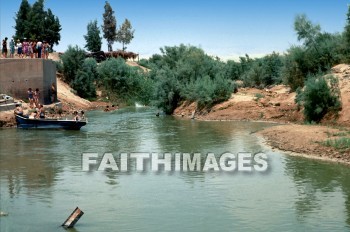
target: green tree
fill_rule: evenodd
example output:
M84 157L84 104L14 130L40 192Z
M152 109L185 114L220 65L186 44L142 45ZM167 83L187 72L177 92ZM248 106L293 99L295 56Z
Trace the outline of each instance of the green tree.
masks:
M58 45L59 40L60 42L61 36L60 37L61 26L58 17L53 15L51 9L48 9L46 13L44 24L43 38L50 44L51 50L53 49L53 45L55 44Z
M129 20L127 19L126 18L124 22L118 31L117 33L116 40L118 42L122 43L122 50L125 51L126 49L125 45L129 44L134 37L134 30L132 30L132 26Z
M15 37L19 39L26 37L29 37L29 31L28 20L29 14L31 10L31 6L28 1L29 0L22 0L19 10L16 14L15 21L15 28L16 32Z
M45 39L47 38L42 38L46 29L44 26L45 23L46 13L44 10L44 0L37 0L33 5L29 14L28 20L28 24L29 36L26 38L35 39Z
M100 36L100 30L97 24L97 20L93 20L95 21L91 21L87 26L87 33L84 37L86 41L85 49L86 47L88 51L95 52L101 51L102 42L102 38Z
M294 24L294 28L297 33L299 41L304 40L304 44L306 47L315 46L315 40L317 36L321 33L321 28L319 24L314 25L306 16L307 15L302 14L297 16L296 17Z
M72 83L72 85L73 89L77 91L77 94L81 97L91 99L96 97L96 87L94 83L97 78L97 62L92 58L88 58L86 59L85 59L80 70L77 71L77 74L75 78Z
M138 68L127 65L124 59L120 58L117 59L113 58L105 61L100 64L98 68L99 77L103 86L108 92L109 97L113 99L117 98L119 100L132 104L136 101L145 104L149 104L153 90L153 81Z
M345 38L348 45L350 46L350 5L348 5L348 11L346 17L347 15L346 20L346 24L344 32Z
M295 56L297 55L295 54L291 54L286 57L284 65L282 71L284 78L284 83L290 86L293 91L297 90L299 88L304 86L304 75ZM294 49L295 53L297 53L296 49Z
M331 112L337 112L341 109L340 94L337 78L333 77L329 77L327 80L323 77L319 77L317 78L309 77L305 85L305 89L304 92L298 94L302 94L301 98L303 102L305 119L308 121L320 122L326 113Z
M108 51L111 52L112 50L112 46L115 40L116 40L117 30L117 23L116 19L114 15L114 12L108 1L106 1L104 7L105 11L103 15L103 27L102 25L103 32L103 36L107 41L108 47Z
M165 113L170 114L172 114L175 109L178 105L181 99L180 94L180 84L178 80L176 78L173 71L168 68L164 68L156 72L156 79L154 97L154 102L153 104L157 107L163 109Z
M75 78L77 73L81 68L84 62L85 58L85 51L77 46L73 47L72 46L68 46L68 48L65 52L61 57L61 62L62 60L64 78L66 82L71 84L72 82Z
M343 35L344 39L344 46L346 61L348 62L350 59L350 5L348 5L348 10L346 20L346 24Z
M36 39L45 40L51 44L51 50L55 43L57 45L60 40L60 35L61 27L58 17L54 16L51 10L49 8L46 12L44 9L44 0L38 0L31 6L27 0L22 0L19 10L16 15L15 19L16 23L15 27L16 31L16 38L21 39L25 38L32 39Z

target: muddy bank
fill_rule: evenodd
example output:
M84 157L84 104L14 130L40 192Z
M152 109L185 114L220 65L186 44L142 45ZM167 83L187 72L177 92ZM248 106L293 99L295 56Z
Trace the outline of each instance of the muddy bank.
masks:
M350 138L349 134L349 130L332 128L324 126L298 125L280 125L271 127L257 133L259 135L263 137L267 145L273 148L284 151L292 155L331 161L342 163L350 165L350 150L340 150L324 145L325 141L333 141L345 138Z

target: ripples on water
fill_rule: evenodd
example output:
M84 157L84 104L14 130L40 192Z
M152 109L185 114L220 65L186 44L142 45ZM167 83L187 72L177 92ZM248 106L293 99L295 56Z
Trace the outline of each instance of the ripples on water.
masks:
M85 212L73 231L280 231L350 231L350 168L340 165L286 156L261 146L258 139L253 132L272 125L261 123L237 122L203 122L170 117L155 117L155 111L148 108L130 108L107 113L101 112L89 112L88 116L90 123L80 131L46 131L7 129L0 130L0 187L1 199L0 210L9 212L9 217L0 217L0 231L65 231L59 226L77 205ZM141 173L132 170L126 173L112 172L81 172L81 153L86 152L96 152L101 155L106 152L118 153L123 152L173 152L205 153L212 152L216 153L267 152L269 160L269 171L265 173L181 172L164 172L154 173L149 171Z

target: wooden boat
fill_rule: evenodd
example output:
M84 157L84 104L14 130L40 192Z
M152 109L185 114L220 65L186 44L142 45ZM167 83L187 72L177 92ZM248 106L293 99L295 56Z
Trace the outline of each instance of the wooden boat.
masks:
M15 115L16 117L17 126L18 128L31 129L31 128L36 129L57 129L76 130L80 130L81 127L86 125L87 124L87 120L80 120L78 121L74 120L54 119L37 119L29 118L19 115Z

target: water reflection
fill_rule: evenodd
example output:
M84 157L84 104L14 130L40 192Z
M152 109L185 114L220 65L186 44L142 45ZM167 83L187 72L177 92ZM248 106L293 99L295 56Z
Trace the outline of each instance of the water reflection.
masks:
M51 195L50 191L44 191L53 186L58 173L63 170L56 163L60 163L61 158L58 156L48 156L47 151L58 145L55 139L55 132L47 135L36 131L25 131L13 129L6 130L6 139L0 139L0 179L7 179L9 197L12 198L24 191L28 195L38 194Z
M24 231L27 227L34 231L62 231L51 226L61 224L75 206L80 206L86 213L77 227L78 231L114 231L116 227L121 231L208 231L229 231L233 230L279 231L282 225L287 230L306 231L333 214L340 217L328 221L338 224L334 228L343 228L345 224L349 225L350 204L349 169L338 165L282 156L279 152L273 155L270 150L261 147L258 138L251 133L270 125L262 123L236 122L203 122L165 116L155 118L154 111L147 109L135 109L131 108L110 112L88 112L90 123L79 132L62 131L0 130L0 164L1 204L2 210L9 211L14 216L1 219L0 231ZM143 172L136 172L136 159L130 159L129 172L101 171L82 172L82 152L97 152L101 158L104 153L111 152L115 156L117 164L120 168L119 153L145 152L150 153L178 152L201 153L201 163L204 164L207 152L212 152L218 155L225 152L250 152L254 153L262 151L269 153L269 165L273 168L265 174L255 173L249 174L193 171L185 172L152 172L150 166ZM57 223L57 215L64 215ZM21 220L21 225L15 222ZM332 224L323 230L331 228Z
M344 201L344 205L347 217L346 218L346 222L350 227L350 181L342 176L350 176L350 170L348 166L338 165L334 165L324 162L317 161L294 157L286 157L286 164L285 173L293 179L294 181L298 196L295 202L295 206L299 220L304 221L315 213L318 213L322 211L330 212L329 205L325 204L324 196L332 197L332 193L339 192L338 189L343 193ZM341 215L340 210L342 209L337 209L338 212L336 216Z

